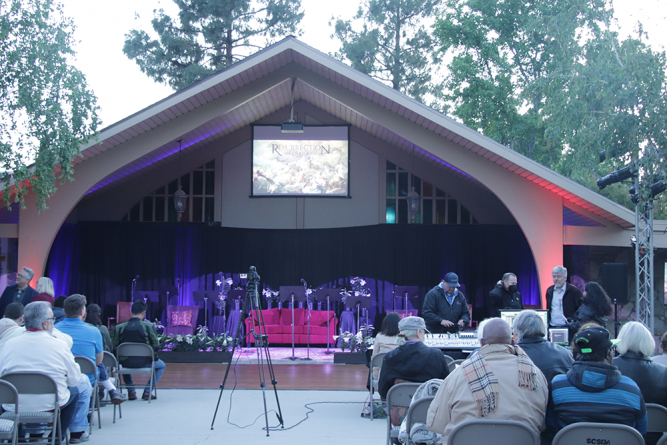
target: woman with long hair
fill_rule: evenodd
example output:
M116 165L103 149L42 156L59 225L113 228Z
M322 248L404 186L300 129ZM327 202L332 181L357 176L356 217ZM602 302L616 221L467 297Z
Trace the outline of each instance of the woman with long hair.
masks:
M113 348L112 343L109 332L106 326L103 325L101 319L101 309L99 305L95 304L90 304L87 308L85 322L90 324L94 326L99 329L102 335L104 346L104 350L109 352L113 352Z
M571 338L577 332L582 325L592 322L606 328L607 318L612 312L612 308L610 299L604 289L597 282L586 282L582 303L575 313L573 319L567 324L570 330Z
M386 315L382 323L380 332L376 335L373 348L373 352L371 358L380 353L386 353L394 349L404 343L404 339L398 336L399 332L398 324L401 319L400 314L393 312ZM373 378L378 379L379 377L380 367L373 367Z
M100 330L102 337L105 351L109 352L113 352L113 348L108 329L101 323L101 309L99 305L95 304L90 304L87 308L85 322L94 326ZM104 390L106 389L109 393L112 404L120 404L127 400L127 396L119 394L109 378L103 363L98 364L99 376L98 380L99 384L99 400L101 401L104 397Z

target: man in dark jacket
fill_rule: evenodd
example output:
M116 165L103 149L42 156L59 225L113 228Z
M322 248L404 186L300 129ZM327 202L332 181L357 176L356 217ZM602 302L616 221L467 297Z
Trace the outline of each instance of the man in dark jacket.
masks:
M446 274L444 278L440 284L432 289L426 294L422 310L422 315L426 323L427 329L432 333L458 332L470 323L470 313L465 296L456 288L460 287L458 280L458 276L451 272Z
M553 269L552 274L554 285L549 287L546 292L546 299L548 319L550 327L567 327L568 319L571 319L581 304L583 296L580 290L576 287L566 282L567 280L567 269L562 266L558 266Z
M165 363L157 357L157 351L159 348L159 343L153 323L143 321L145 317L147 306L142 300L134 301L131 307L132 318L128 322L118 325L114 333L113 340L114 349L117 349L120 344L128 342L145 343L152 347L154 351L155 380L152 387L155 387L166 367ZM121 365L133 368L149 367L151 360L147 357L121 357L119 359ZM123 379L128 388L128 400L136 400L137 398L131 374L123 374ZM148 382L142 396L143 400L154 399L157 397L151 394L151 388Z
M493 306L494 312L491 317L500 317L500 310L506 309L509 310L519 310L523 309L522 297L517 288L517 278L515 274L511 273L505 273L500 281L496 285L489 295Z
M546 340L547 330L542 318L537 312L530 310L524 310L514 319L513 328L518 344L543 373L549 385L555 376L561 374L566 374L570 369L574 361L570 350L559 345L550 342Z
M635 382L622 374L612 363L613 357L612 347L617 341L612 341L607 330L598 326L590 326L575 334L573 341L573 354L576 361L566 375L557 375L552 382L553 416L547 415L547 425L557 430L573 423L582 422L614 423L627 425L634 428L642 435L646 435L648 422L645 403L639 388Z
M30 282L34 276L33 270L27 267L23 267L16 275L16 284L7 286L0 297L0 314L4 314L5 308L11 303L17 302L21 303L25 306L32 302L32 298L37 295L37 291L29 285Z
M422 383L432 379L445 379L449 374L448 366L443 354L439 349L426 346L423 342L426 330L424 318L411 316L403 319L399 322L400 336L407 339L406 343L386 354L381 368L378 386L378 391L382 399L385 399L390 388L395 384L395 380L399 379L412 382Z

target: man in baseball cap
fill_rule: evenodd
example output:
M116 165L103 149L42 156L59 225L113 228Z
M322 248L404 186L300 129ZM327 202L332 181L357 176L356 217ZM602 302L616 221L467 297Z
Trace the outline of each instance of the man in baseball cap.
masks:
M444 277L441 283L433 288L426 294L422 310L422 314L425 320L428 330L434 333L440 333L457 332L470 324L470 314L467 302L465 296L458 289L460 286L457 274L449 271Z
M424 319L420 317L410 316L399 321L399 335L405 343L386 354L381 368L378 389L380 396L384 399L387 393L397 380L422 383L432 379L445 379L449 373L448 366L443 354L439 349L426 346L423 342L427 331Z
M621 374L617 367L612 365L615 345L619 340L612 340L608 331L600 326L590 326L574 335L572 348L575 361L568 373L555 376L552 381L553 414L547 413L547 426L555 432L571 423L582 422L613 423L628 425L638 430L640 434L645 435L647 431L647 415L644 400L637 384L629 378Z

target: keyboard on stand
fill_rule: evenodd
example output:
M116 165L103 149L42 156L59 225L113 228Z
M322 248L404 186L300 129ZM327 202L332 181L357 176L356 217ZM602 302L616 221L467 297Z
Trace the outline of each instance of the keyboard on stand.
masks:
M425 339L425 344L430 347L436 347L442 349L450 349L471 350L480 348L480 343L475 333L470 333L462 332L464 333L442 334L426 334Z

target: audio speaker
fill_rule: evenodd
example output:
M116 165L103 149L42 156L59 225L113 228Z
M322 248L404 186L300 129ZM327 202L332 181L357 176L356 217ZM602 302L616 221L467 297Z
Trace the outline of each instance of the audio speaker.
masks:
M625 305L628 301L628 265L625 263L603 263L601 273L601 284L607 293L613 303L615 298L619 306L620 305Z

